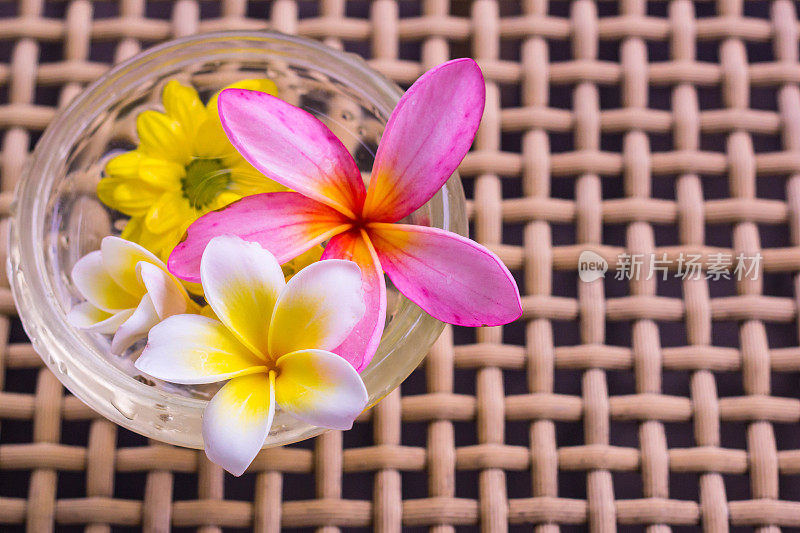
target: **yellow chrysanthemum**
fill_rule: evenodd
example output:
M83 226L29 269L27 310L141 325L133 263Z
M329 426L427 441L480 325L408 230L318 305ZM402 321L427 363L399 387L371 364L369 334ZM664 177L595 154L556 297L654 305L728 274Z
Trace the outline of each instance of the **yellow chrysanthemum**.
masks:
M130 216L121 237L140 244L164 260L181 239L189 225L199 217L248 195L286 190L286 188L267 178L244 160L227 139L220 122L217 107L217 93L204 106L195 89L173 80L165 86L162 96L164 112L146 110L137 117L138 148L110 159L105 168L105 176L98 184L97 195L109 207ZM270 79L253 79L238 82L227 87L255 90L277 95L277 88ZM321 250L316 249L286 266L293 272L319 259Z

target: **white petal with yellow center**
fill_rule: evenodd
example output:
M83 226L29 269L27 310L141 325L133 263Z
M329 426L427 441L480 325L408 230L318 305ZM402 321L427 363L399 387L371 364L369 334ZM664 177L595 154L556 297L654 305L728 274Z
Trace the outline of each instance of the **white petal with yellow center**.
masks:
M152 263L166 270L166 266L153 254L141 246L127 240L113 236L108 236L103 239L101 243L102 260L105 271L122 287L132 293L140 296L146 289L136 273L136 265L141 261ZM127 307L135 307L135 304Z
M112 354L121 354L137 341L145 337L150 329L159 322L159 318L155 308L149 295L145 294L133 313L117 330L113 337L110 350Z
M74 284L83 297L96 307L110 313L137 306L143 290L141 290L138 297L123 289L108 273L105 268L100 251L95 251L88 254L77 261L73 268L71 275Z
M332 350L344 341L364 315L365 307L360 270L354 262L342 260L325 260L310 265L291 278L278 299L270 326L269 353L276 358L291 352L307 349Z
M72 326L89 332L105 334L113 334L123 322L125 322L133 313L135 309L126 309L112 314L97 308L89 302L83 302L73 307L67 314L67 320Z
M220 320L249 348L266 359L271 319L277 298L285 286L282 270L272 254L256 243L250 243L233 236L220 236L211 240L203 252L200 271L202 283L206 299Z
M139 370L159 379L184 384L211 383L224 380L238 375L265 371L264 362L246 347L219 321L199 315L175 315L158 324L150 330L147 346L135 364Z
M345 359L333 353L321 350L302 350L285 355L277 360L277 377L275 383L275 398L279 407L300 420L316 426L341 430L350 429L356 417L365 409L368 399L367 391L361 377Z
M274 373L258 373L232 379L216 393L204 411L202 428L205 451L210 460L219 465L235 476L241 475L254 459L262 447L272 424L275 408L275 400Z
M136 266L137 275L145 287L160 321L170 316L186 312L188 295L176 279L159 267L151 263L140 261Z

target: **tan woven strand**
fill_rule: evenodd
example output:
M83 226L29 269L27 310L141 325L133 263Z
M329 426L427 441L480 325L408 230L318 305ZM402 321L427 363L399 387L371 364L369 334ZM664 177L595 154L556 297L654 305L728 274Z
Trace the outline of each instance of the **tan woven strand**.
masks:
M523 318L509 326L472 330L448 326L408 382L359 419L351 433L331 432L307 443L262 451L242 478L230 477L199 452L149 441L105 420L64 390L24 337L5 277L0 278L0 531L109 533L121 527L163 533L180 527L204 533L244 530L264 532L310 528L320 532L429 530L435 533L585 530L603 533L625 528L661 533L680 527L714 533L751 528L763 533L800 529L800 23L797 3L790 0L717 1L375 0L266 1L20 0L0 2L0 233L7 233L14 192L33 145L56 113L110 66L164 40L201 32L269 28L318 40L332 47L362 55L373 68L405 88L429 68L455 57L474 56L486 75L486 109L474 145L459 169L467 191L472 237L494 251L511 269L522 289ZM721 264L733 270L737 255L762 256L754 277L726 280L678 278L677 262L691 254L706 272ZM577 278L578 256L589 249L609 262L607 278L584 283ZM614 279L627 255L644 258L638 279ZM341 100L330 103L333 113L356 117L362 111ZM107 213L96 212L99 230L109 223ZM0 264L7 260L6 240L0 240ZM665 274L654 269L663 259L670 264Z

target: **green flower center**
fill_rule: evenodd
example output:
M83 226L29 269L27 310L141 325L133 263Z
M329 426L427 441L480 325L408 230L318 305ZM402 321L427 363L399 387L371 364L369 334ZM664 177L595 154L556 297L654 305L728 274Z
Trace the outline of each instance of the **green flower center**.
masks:
M183 194L187 199L192 207L196 209L202 209L211 203L217 196L221 192L227 188L231 181L231 175L230 170L226 168L219 159L194 159L186 168L185 175L182 179Z

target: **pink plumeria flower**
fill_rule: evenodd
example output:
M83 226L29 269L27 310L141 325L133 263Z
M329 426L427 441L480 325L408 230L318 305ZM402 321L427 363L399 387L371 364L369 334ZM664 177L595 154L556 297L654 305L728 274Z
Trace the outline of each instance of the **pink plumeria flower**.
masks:
M137 341L143 338L154 325L172 315L200 310L190 299L181 282L172 275L162 261L138 244L109 235L102 240L100 249L89 253L76 262L71 273L73 283L86 301L75 305L67 315L68 322L75 327L91 332L113 335L111 349L112 354L121 354Z
M349 360L358 371L368 364L382 336L386 311L385 271L399 291L438 320L464 326L503 325L522 315L519 291L511 274L495 254L471 240L438 228L396 223L426 203L447 181L469 150L481 119L485 98L485 85L479 66L468 58L445 63L424 74L403 96L388 121L376 155L368 190L364 185L356 163L338 138L314 116L277 98L262 93L233 89L224 90L219 97L220 118L228 137L240 153L261 172L294 191L262 194L245 198L223 210L205 215L190 226L185 241L175 248L168 262L171 271L181 278L195 282L200 274L200 259L206 244L216 235L233 234L266 247L282 263L329 239L322 259L339 258L355 261L361 268L368 309L363 319L343 345L333 350Z
M365 311L359 267L352 262L339 260L320 261L305 268L286 282L279 264L272 254L258 245L233 236L220 236L210 241L201 258L201 280L206 298L219 320L199 315L178 315L167 319L151 330L146 348L135 364L140 371L160 379L181 384L211 383L229 380L214 396L204 411L202 428L205 450L208 458L236 476L241 475L262 447L271 427L276 406L298 419L313 425L333 429L348 429L367 404L367 392L361 377L346 360L330 351L341 344L361 319Z

